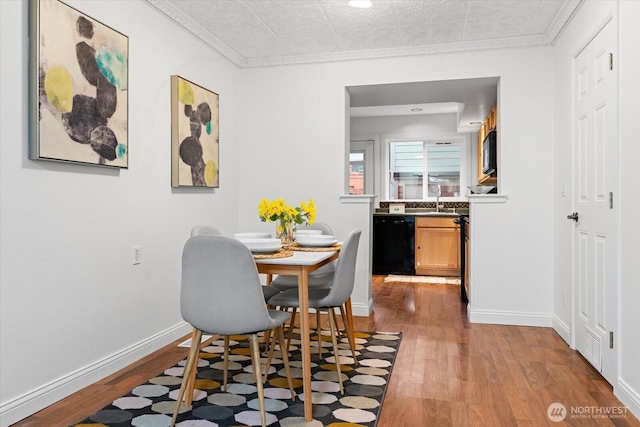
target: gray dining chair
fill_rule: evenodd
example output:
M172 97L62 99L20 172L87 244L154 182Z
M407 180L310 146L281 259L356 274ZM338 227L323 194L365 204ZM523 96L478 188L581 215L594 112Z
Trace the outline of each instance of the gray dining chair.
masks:
M197 225L192 228L191 232L191 236L207 234L218 235L222 235L222 233L216 228L212 226L204 224L200 224L202 225Z
M333 261L308 274L308 289L325 289L331 287L333 282L336 263L338 261ZM275 279L271 281L270 286L280 291L284 291L298 288L298 280L297 276L283 275L278 275ZM332 228L326 223L317 221L309 225L304 224L297 227L300 229L305 230L320 230L323 235L334 235ZM344 325L348 322L353 326L352 310L351 312L350 301L348 301L345 306L341 308L341 317ZM318 353L321 354L321 327L319 314L317 314ZM296 313L294 309L292 313L291 325L295 322ZM349 341L353 352L355 352L355 344L352 338Z
M212 226L203 224L192 227L191 236L202 235L222 235L222 233L216 228ZM277 288L269 286L263 286L262 289L265 301L265 302L272 297L281 291Z
M336 338L336 329L335 308L342 308L351 295L354 287L357 252L361 231L356 229L351 232L345 240L338 259L332 284L329 288L309 289L309 307L321 311L327 311L331 330L331 336L334 354L336 361L336 369L340 385L341 393L344 394L341 374L340 361ZM299 308L299 294L297 288L285 291L271 298L268 303L274 306ZM351 343L353 331L349 330L348 323L345 321L345 327ZM357 361L353 346L352 352L353 358ZM289 334L286 350L290 341L291 334Z
M309 278L309 288L322 288L329 287L333 278L332 276L335 270L335 262L331 262L310 273ZM283 275L278 275L269 285L282 291L297 288L297 276ZM297 226L297 229L302 230L320 230L323 235L334 235L332 228L327 223L321 222L315 222L309 225L304 224Z
M216 228L212 226L204 224L200 224L193 227L191 231L191 236L204 235L222 235L222 233ZM194 369L191 374L187 388L187 396L184 402L188 405L191 405L193 391L196 378L195 375L196 373ZM269 286L262 286L262 290L265 303L272 297L281 292L277 288L273 288ZM229 344L229 336L224 336L224 343L225 351L228 350ZM192 341L195 340L196 332L196 328L193 328L191 337ZM227 379L227 375L225 370L224 381L224 386L226 390ZM269 336L268 332L265 336L265 342L268 342ZM199 347L202 347L207 343L205 342Z
M276 310L267 309L261 289L261 284L255 262L249 249L242 243L232 238L212 234L192 236L184 246L182 257L182 277L180 301L180 308L183 319L196 329L196 337L192 340L180 389L171 423L173 427L177 418L192 370L196 369L201 337L205 333L226 336L239 334L248 336L251 349L253 369L255 374L262 426L266 426L266 416L260 362L260 354L257 333L273 329L281 349L285 348L282 326L290 317L288 313ZM291 393L292 399L295 399L287 352L281 351ZM225 389L229 355L225 344L224 357Z

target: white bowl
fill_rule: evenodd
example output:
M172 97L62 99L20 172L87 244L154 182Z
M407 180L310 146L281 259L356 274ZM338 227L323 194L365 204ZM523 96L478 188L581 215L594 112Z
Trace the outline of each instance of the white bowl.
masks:
M282 247L281 239L265 238L242 238L238 240L247 246L251 252L262 253L267 253L274 252Z
M478 185L476 186L468 186L468 187L472 194L486 194L495 188L496 188L496 186L490 185Z
M298 244L302 246L319 247L325 247L334 245L337 241L334 236L330 235L324 235L312 234L310 235L303 235L297 236L295 240Z
M239 233L233 234L233 237L237 239L241 239L264 238L271 238L271 234L270 233L260 232L245 232L243 233Z
M321 235L323 231L319 230L308 229L304 229L302 230L298 230L295 232L294 233L294 239L299 235L303 236L310 235Z

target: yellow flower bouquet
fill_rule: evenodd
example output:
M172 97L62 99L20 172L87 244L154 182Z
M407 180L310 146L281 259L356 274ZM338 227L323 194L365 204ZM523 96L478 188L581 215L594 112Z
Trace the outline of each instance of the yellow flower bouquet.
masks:
M270 201L266 198L262 198L258 206L258 210L259 218L264 222L273 222L278 221L277 232L277 236L285 243L291 243L293 240L293 233L296 229L296 226L300 224L314 224L316 213L316 207L315 202L311 199L306 202L301 202L299 207L291 207L281 198Z

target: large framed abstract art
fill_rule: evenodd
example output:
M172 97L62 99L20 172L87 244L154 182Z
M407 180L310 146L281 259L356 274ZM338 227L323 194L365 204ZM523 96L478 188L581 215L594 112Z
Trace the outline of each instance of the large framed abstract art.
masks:
M128 37L58 0L29 0L30 59L30 140L29 155L31 159L58 161L121 168L128 168Z
M172 143L172 187L219 187L219 95L204 88L177 75L171 75Z

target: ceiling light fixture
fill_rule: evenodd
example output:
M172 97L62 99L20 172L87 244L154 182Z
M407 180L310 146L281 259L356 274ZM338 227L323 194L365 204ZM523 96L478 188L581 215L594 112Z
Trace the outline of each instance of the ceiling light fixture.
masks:
M414 112L420 112L424 110L421 108L412 108L411 111Z
M372 2L369 0L350 0L348 4L352 7L359 8L368 8L372 7Z
M471 125L479 125L483 123L479 121L478 121L473 121L468 123Z

